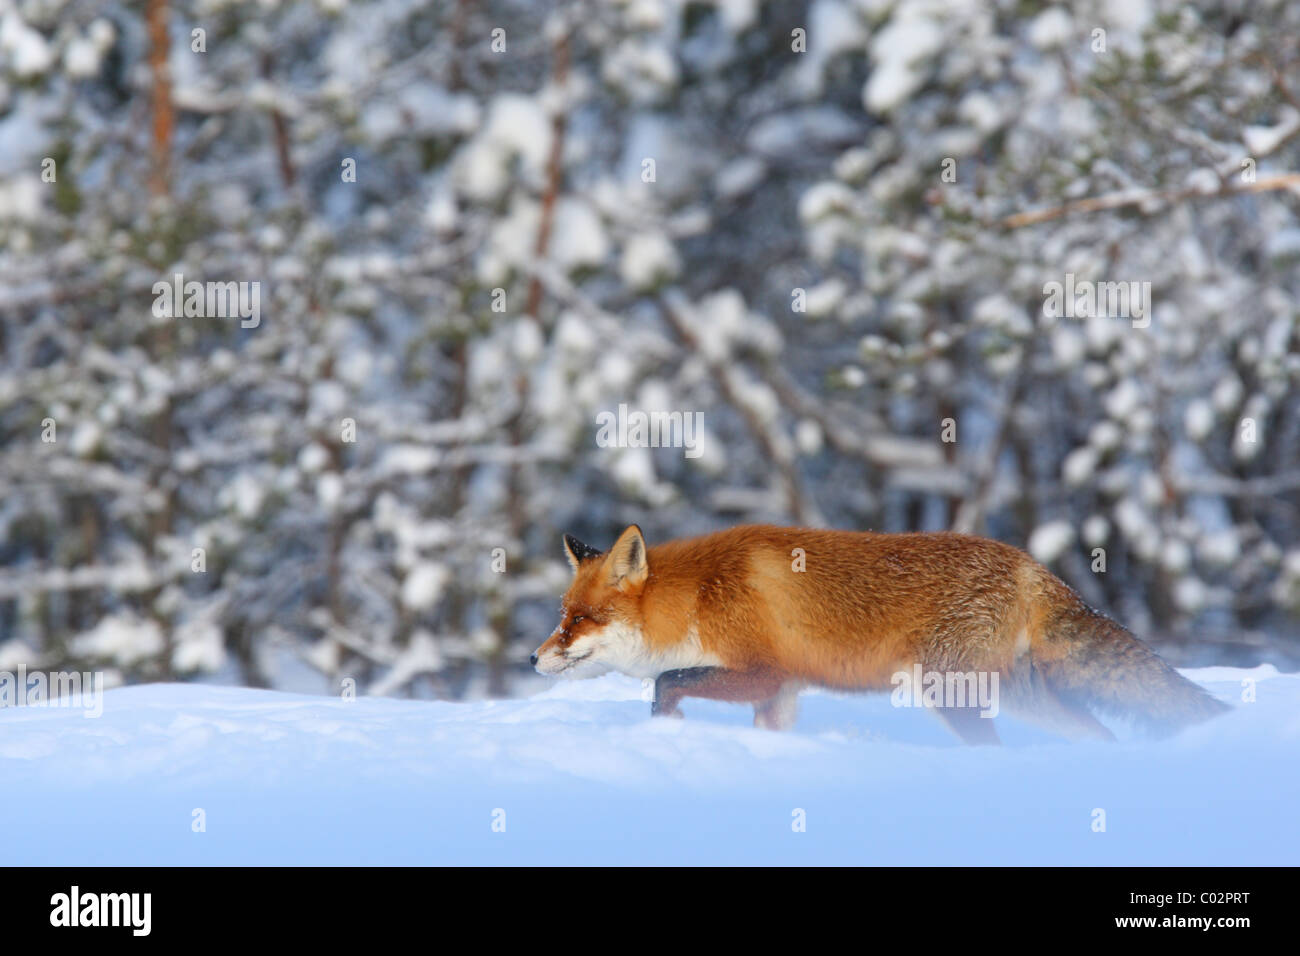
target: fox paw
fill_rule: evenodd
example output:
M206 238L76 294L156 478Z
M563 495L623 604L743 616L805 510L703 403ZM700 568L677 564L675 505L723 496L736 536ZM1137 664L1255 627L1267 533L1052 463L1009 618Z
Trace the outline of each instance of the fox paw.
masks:
M683 718L683 714L675 704L670 704L656 700L652 702L651 711L651 717L671 717L679 719Z

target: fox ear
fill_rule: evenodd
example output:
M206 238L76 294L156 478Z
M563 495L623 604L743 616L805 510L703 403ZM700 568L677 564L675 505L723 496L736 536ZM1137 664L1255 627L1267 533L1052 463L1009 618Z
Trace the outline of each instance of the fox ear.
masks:
M572 535L564 534L563 540L566 556L573 569L577 570L582 561L600 556L601 552L585 544Z
M648 576L649 570L646 552L646 545L640 528L636 525L631 525L623 532L610 550L606 563L608 570L610 584L625 592L640 587Z

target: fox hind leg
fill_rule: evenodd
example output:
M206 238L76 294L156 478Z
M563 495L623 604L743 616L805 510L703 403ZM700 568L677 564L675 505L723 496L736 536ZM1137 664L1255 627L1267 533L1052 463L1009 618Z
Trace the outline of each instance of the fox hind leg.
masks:
M994 726L993 719L980 716L978 709L970 707L935 707L935 711L949 729L968 745L1000 745L1001 741Z

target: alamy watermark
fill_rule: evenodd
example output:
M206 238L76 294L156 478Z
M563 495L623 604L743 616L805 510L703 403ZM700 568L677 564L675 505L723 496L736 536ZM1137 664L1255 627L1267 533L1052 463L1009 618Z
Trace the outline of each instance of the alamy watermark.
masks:
M55 893L51 898L50 925L54 927L119 927L131 929L133 935L138 937L151 935L152 894L148 892L116 893L83 892L78 885L72 885L68 893Z
M961 672L924 671L920 664L915 664L911 671L897 671L892 676L891 704L896 707L961 708L980 708L980 717L993 718L999 714L999 671Z
M1102 317L1131 319L1133 328L1146 329L1151 323L1151 283L1147 281L1106 281L1076 280L1074 273L1066 273L1064 282L1050 281L1043 286L1044 301L1043 312L1049 318L1085 318Z
M618 406L618 412L602 411L596 415L597 432L596 442L599 447L679 447L685 449L684 456L689 459L698 458L703 452L700 441L703 430L703 412L629 410L629 405L623 403Z
M28 672L25 666L20 666L17 672L0 671L0 707L52 707L85 710L84 717L99 718L103 711L104 676L102 672Z
M153 284L152 291L155 297L152 310L156 318L204 317L227 318L238 317L242 328L256 328L260 323L260 281L217 281L201 282L194 280L186 282L182 273L175 273L171 281L161 280Z

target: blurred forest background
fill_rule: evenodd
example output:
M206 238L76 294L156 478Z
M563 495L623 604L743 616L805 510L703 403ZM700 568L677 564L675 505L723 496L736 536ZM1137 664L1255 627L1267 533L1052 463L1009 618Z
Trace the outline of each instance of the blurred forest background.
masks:
M1289 0L1087 0L1062 6L1007 0L575 0L0 0L0 668L104 668L112 681L194 678L331 693L349 676L367 693L458 697L522 693L537 685L525 658L550 631L567 578L562 531L604 548L631 521L655 541L755 520L878 530L960 529L1019 544L1180 664L1300 662L1300 3ZM619 407L704 413L704 450L598 447L596 415ZM260 319L155 316L155 283L260 282ZM1070 281L1150 283L1151 319L1046 314L1047 286Z

